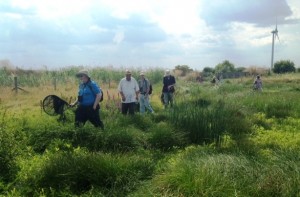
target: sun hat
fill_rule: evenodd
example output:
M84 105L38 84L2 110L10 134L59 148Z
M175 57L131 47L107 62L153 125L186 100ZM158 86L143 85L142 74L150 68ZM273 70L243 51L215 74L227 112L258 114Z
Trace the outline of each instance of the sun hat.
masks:
M131 71L130 70L126 70L125 74L126 73L127 74L131 74Z
M84 75L88 77L89 79L90 77L89 72L86 70L83 70L79 71L76 75L76 77L80 77Z
M140 73L141 76L146 74L142 71Z

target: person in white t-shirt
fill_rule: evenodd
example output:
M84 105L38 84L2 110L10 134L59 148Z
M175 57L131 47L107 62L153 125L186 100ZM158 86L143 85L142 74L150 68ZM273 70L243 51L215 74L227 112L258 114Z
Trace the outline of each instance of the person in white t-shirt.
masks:
M139 87L137 82L136 79L131 76L131 72L128 70L126 70L126 76L120 80L118 87L118 90L120 93L122 101L122 114L126 115L127 114L133 115L134 113L135 105L138 100Z

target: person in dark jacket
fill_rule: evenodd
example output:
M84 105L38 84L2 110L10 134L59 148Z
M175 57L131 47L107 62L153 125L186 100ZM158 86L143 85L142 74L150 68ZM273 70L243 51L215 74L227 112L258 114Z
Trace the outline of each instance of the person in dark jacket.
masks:
M175 89L175 83L176 85L175 77L171 75L169 70L166 70L165 75L163 79L163 86L162 93L163 91L164 103L166 109L170 103L171 108L173 105L173 100Z
M80 78L81 82L79 86L78 97L78 99L72 104L70 105L73 106L78 105L78 106L75 112L75 126L78 127L82 126L89 120L95 127L99 127L103 129L104 129L104 125L100 118L100 113L99 115L100 107L99 102L101 98L102 92L102 91L99 87L96 82L92 81L89 74L87 70L82 70L75 75L79 78Z

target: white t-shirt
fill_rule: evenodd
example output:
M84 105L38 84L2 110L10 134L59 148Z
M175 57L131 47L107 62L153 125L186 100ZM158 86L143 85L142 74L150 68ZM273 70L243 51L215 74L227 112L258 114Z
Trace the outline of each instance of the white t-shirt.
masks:
M139 90L139 87L137 82L135 78L131 77L131 80L129 81L126 80L126 77L122 79L121 80L118 87L119 92L123 92L123 93L125 97L125 101L121 101L124 103L129 103L136 102L136 92L140 91Z

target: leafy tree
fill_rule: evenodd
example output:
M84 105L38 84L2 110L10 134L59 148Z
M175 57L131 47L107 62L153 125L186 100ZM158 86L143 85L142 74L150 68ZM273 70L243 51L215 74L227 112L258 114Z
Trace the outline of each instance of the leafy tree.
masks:
M295 72L296 70L294 63L295 62L293 62L289 60L279 60L281 61L277 61L274 65L273 72L276 73L282 73Z
M235 69L237 72L242 72L246 70L246 68L244 67L239 67Z
M177 70L181 70L182 71L181 76L184 76L188 73L194 70L192 69L187 65L178 65L174 68Z
M203 76L206 77L211 76L215 71L213 68L209 67L205 67L202 72Z
M233 72L235 71L235 67L233 63L232 63L227 60L223 61L224 62L217 64L219 65L216 65L215 69L215 73L224 73Z

